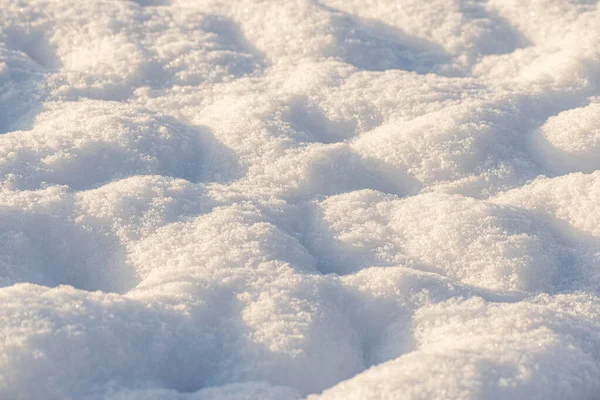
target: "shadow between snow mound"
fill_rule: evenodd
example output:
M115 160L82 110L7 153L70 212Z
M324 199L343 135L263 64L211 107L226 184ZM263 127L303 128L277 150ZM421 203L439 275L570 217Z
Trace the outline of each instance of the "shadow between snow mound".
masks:
M261 71L267 66L266 56L251 43L245 36L239 24L232 20L221 16L207 16L205 26L206 31L217 35L215 42L219 44L224 50L230 50L237 53L247 55L247 59L243 62L236 63L230 70L234 76L239 77Z
M143 7L163 6L167 6L171 4L170 0L129 0Z
M309 103L308 99L299 96L292 99L289 103L289 108L285 117L285 121L289 123L298 131L304 133L307 137L306 142L318 142L328 144L340 142L352 137L356 134L357 125L355 121L334 121L329 118L318 108Z
M330 51L332 56L340 58L344 61L362 70L375 71L383 71L393 69L397 69L423 74L440 72L438 67L451 61L451 56L438 44L422 39L410 36L399 29L377 20L357 17L327 6L321 3L316 3L323 9L327 10L331 15L334 43Z
M316 143L295 149L267 166L256 174L250 174L240 181L241 184L262 187L268 187L275 193L287 201L300 201L351 192L364 189L371 189L386 193L391 193L403 196L414 191L418 184L415 180L406 174L396 171L389 173L380 169L378 165L354 152L348 144L344 143L327 144Z
M6 45L10 48L23 53L40 67L46 70L55 70L61 67L62 63L56 54L54 49L46 37L47 33L30 27L22 27L17 25L5 27L2 31Z
M125 264L125 254L118 241L115 237L89 231L72 221L58 210L53 213L29 212L5 206L0 208L0 287L9 286L18 283L32 283L52 287L60 285L69 285L82 290L124 293L135 285L137 279L134 271Z
M43 100L47 95L43 87L47 74L42 67L38 65L32 60L27 58L24 53L9 49L0 42L0 134L22 129L30 129L36 116L41 111Z
M509 54L518 49L530 46L531 42L516 28L509 21L487 6L485 2L477 0L472 2L459 2L459 7L462 14L474 23L478 33L472 45L470 57L477 57L489 55L496 55Z
M346 118L338 116L333 116L325 109L304 95L294 95L287 100L284 105L283 121L290 124L294 131L300 134L297 139L301 142L332 144L347 141L357 136L359 130L365 130L365 125L372 126L377 126L381 124L383 118L375 112L369 113L367 117L363 118L352 116L352 118Z
M37 114L42 111L42 104L47 95L46 81L50 75L61 67L61 63L47 37L47 33L37 27L15 25L10 16L7 21L0 21L0 134L18 130L30 129Z
M396 69L424 74L438 72L437 67L452 60L442 47L435 43L409 36L398 29L385 24L379 21L366 19L359 20L348 17L340 17L339 25L343 27L338 37L339 49L335 51L339 57L358 68L371 71L381 71Z

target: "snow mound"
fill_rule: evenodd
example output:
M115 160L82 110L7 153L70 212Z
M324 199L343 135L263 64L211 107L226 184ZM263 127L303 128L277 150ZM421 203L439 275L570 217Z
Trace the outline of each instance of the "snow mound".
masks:
M600 392L600 277L600 2L592 0L403 0L290 0L286 1L154 0L85 1L0 0L0 399L178 400L241 399L597 399Z

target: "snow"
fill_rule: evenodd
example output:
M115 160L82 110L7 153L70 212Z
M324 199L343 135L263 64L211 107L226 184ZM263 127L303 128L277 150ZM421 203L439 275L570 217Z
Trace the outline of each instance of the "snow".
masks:
M600 393L600 2L592 0L344 0L230 1L188 0L0 0L0 399L164 400L253 399L597 399Z

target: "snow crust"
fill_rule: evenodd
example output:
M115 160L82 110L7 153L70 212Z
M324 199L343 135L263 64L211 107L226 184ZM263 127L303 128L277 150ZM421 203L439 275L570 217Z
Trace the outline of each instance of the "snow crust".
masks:
M138 0L0 0L0 399L204 400L211 399L598 399L600 392L600 2L592 0L283 0Z

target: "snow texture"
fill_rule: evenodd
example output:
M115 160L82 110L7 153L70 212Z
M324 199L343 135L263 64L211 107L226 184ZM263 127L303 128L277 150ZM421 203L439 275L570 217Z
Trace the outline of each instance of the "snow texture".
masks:
M0 400L237 400L498 399L600 399L600 3L596 0L85 0L0 0Z

